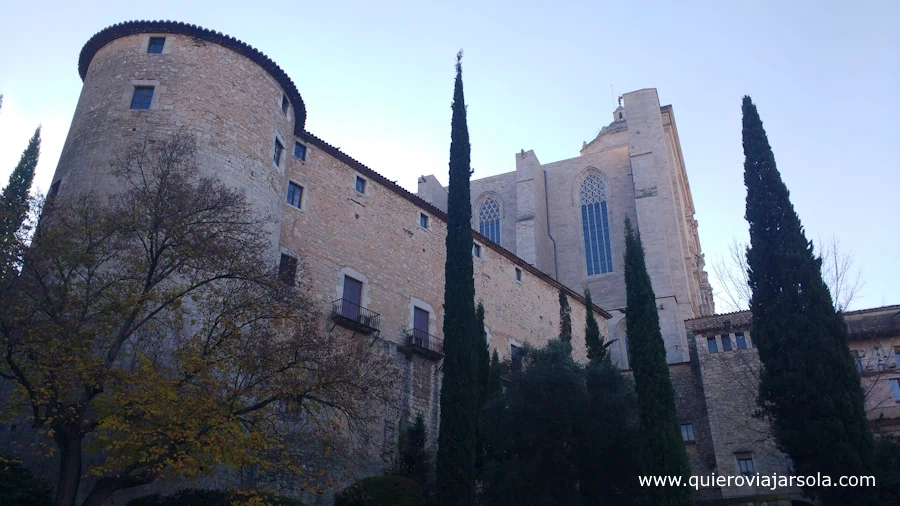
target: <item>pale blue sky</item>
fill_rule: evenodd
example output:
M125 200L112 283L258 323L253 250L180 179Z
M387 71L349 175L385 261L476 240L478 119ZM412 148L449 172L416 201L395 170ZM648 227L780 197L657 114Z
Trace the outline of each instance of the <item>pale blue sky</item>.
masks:
M454 55L465 48L464 70L475 178L514 170L514 153L532 148L543 163L570 158L610 120L614 102L610 95L647 87L657 87L662 104L673 104L708 264L723 252L732 237L746 238L740 121L740 96L750 94L759 107L781 171L810 238L836 236L864 270L866 287L852 308L900 303L900 234L898 228L900 181L900 112L900 3L895 0L840 2L821 1L737 2L452 2L333 2L185 1L117 2L15 2L4 5L0 19L0 93L5 95L0 121L0 185L4 183L37 123L43 123L45 141L36 182L46 191L82 86L76 68L80 49L90 36L112 23L135 19L169 19L190 22L237 37L270 55L295 81L307 105L309 130L414 192L418 175L433 173L446 183Z

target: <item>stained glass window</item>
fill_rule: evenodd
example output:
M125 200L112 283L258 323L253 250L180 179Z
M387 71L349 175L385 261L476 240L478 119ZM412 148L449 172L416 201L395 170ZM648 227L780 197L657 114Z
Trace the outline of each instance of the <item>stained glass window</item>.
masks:
M590 173L581 184L580 191L581 209L587 268L588 275L592 275L612 272L612 256L610 248L608 211L607 207L608 189L606 183L600 174Z
M500 207L497 201L492 198L488 198L482 204L479 211L479 232L490 240L500 245Z

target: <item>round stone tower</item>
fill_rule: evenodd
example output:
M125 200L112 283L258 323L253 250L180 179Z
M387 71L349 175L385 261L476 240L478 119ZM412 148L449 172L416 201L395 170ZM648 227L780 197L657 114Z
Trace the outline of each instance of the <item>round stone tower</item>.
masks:
M261 52L234 38L193 25L166 21L132 21L111 26L94 35L85 45L80 55L79 72L84 83L73 120L49 192L65 199L87 193L116 192L122 185L112 173L111 163L138 139L169 134L181 130L193 135L197 142L197 162L204 173L243 191L258 215L270 221L274 253L278 248L285 180L284 169L294 145L295 133L303 132L306 116L304 103L295 85L282 69ZM276 157L276 145L282 150Z

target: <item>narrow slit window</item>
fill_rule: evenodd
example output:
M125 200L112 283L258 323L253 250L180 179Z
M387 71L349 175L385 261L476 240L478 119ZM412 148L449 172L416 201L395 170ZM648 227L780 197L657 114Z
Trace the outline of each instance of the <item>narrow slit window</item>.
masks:
M273 160L276 166L280 166L281 157L284 150L283 144L277 139L275 141Z
M357 176L355 182L355 188L357 192L361 194L365 194L367 181L363 178L361 176Z
M282 97L281 108L283 112L283 113L287 114L288 110L289 104L288 98L284 94Z
M477 244L473 244L473 256L477 258L481 258L481 245Z

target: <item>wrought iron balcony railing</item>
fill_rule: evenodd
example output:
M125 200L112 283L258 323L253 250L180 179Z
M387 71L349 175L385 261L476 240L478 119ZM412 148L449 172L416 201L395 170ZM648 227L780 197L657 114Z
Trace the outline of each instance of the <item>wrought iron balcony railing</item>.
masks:
M434 360L439 360L444 357L443 350L443 341L421 329L408 329L404 331L405 337L405 349L411 352L419 354Z
M332 302L332 318L338 323L357 331L369 334L380 330L380 314L363 307L345 299L339 299Z

